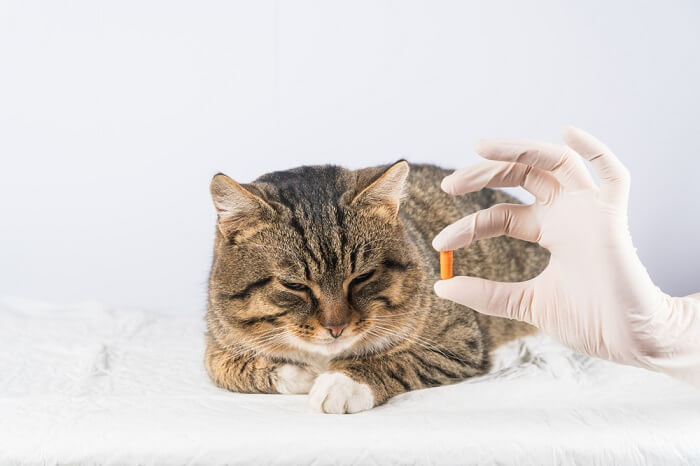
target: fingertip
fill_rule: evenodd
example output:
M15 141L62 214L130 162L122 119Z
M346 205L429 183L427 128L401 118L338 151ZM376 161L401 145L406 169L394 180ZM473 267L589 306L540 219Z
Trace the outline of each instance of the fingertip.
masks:
M490 145L488 140L486 139L478 139L474 145L474 150L477 154L482 155L488 151Z
M443 179L441 183L441 189L445 192L452 195L455 195L454 177L453 174L452 174L443 178Z
M433 239L432 244L433 248L440 252L459 249L469 245L474 239L472 234L473 228L473 214L444 227Z
M582 134L585 134L581 129L570 124L567 124L562 128L561 133L562 138L565 143L570 146L573 142L575 144L576 140L579 139Z
M565 124L562 128L561 132L563 133L561 134L566 134L566 133L579 130L579 128L571 124Z
M472 214L447 226L433 238L433 245L437 251L447 251L459 249L469 245L474 239L473 234L473 214Z
M436 251L441 252L447 250L445 247L445 242L443 238L441 237L441 233L438 233L434 238L432 242L432 246Z
M447 286L448 288L447 280L439 280L434 283L434 290L435 294L441 298L446 298Z
M588 132L582 129L568 124L562 131L562 137L567 146L568 146L585 158L589 160L592 156L604 153L612 154L612 152L604 143Z

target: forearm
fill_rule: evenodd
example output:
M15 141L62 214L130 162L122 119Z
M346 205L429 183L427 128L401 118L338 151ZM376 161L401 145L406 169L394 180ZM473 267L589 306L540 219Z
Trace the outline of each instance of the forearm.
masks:
M263 357L258 356L254 353L245 351L231 352L221 349L214 343L209 343L205 357L205 366L213 382L218 386L234 392L257 393L276 393L277 391L274 385L274 372L278 365Z

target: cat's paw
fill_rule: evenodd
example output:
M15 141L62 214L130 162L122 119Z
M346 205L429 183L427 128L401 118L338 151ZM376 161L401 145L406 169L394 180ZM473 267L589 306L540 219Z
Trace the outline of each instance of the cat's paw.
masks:
M338 372L331 373L327 372L317 377L309 393L310 405L316 410L324 413L333 414L343 414L347 413L351 414L370 409L375 406L375 399L370 387L366 384L357 382L345 374Z
M284 394L302 394L309 393L317 374L306 367L292 364L284 364L275 369L274 377L274 385L277 392Z

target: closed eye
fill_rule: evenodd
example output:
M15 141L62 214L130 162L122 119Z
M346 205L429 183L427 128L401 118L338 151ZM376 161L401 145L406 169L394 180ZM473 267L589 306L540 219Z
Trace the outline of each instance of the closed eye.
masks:
M366 281L372 277L374 275L375 271L373 269L372 271L365 273L362 274L357 276L351 281L349 286L352 287L360 284Z
M285 287L292 290L297 291L305 291L309 289L306 285L299 283L293 283L280 281L281 284Z

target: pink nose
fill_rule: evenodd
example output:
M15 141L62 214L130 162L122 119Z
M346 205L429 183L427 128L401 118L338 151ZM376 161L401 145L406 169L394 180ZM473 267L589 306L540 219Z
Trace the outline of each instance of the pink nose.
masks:
M343 331L348 325L347 323L341 323L343 324L335 325L324 325L324 328L327 328L329 332L333 338L337 338L341 335Z

